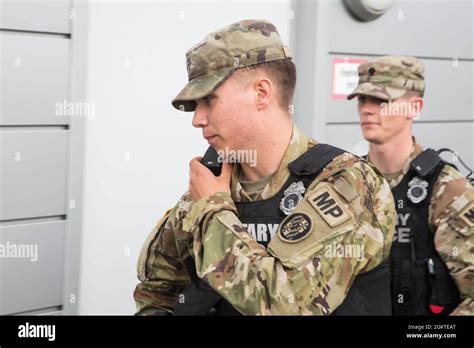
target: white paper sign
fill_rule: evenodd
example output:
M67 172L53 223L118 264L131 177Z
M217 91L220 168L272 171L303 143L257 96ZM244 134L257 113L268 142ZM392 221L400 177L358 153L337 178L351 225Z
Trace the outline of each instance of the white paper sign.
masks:
M361 63L367 61L364 59L338 58L334 58L333 61L333 78L332 99L344 99L354 90L358 83L358 75L357 68Z

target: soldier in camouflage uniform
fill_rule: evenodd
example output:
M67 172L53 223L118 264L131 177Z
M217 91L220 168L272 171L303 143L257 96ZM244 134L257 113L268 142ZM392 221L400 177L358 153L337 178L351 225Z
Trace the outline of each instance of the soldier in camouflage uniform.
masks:
M220 176L216 177L196 158L191 161L189 191L185 193L174 208L166 213L151 232L142 249L138 262L139 283L134 292L138 315L157 315L172 313L184 290L201 279L243 315L328 315L340 309L340 314L391 313L380 309L390 305L388 269L386 262L393 237L396 214L389 186L377 169L364 160L334 147L318 143L307 136L293 123L288 109L292 101L295 81L288 82L290 74L277 74L292 65L290 52L271 23L260 20L244 20L210 34L186 53L189 82L171 104L179 110L194 111L193 126L202 128L204 137L217 149L256 149L259 162L253 167L247 163L224 163ZM366 293L362 290L350 297L361 278L361 288L372 288ZM284 98L284 91L289 91L290 98Z
M416 57L386 56L367 61L358 67L359 83L348 99L358 96L358 109L363 136L369 143L368 160L383 172L393 192L398 215L396 232L391 252L392 294L394 314L413 315L433 315L437 314L474 315L474 190L469 181L465 178L451 165L441 159L438 152L431 149L424 151L421 145L412 135L412 123L421 110L425 86L424 79L424 66Z

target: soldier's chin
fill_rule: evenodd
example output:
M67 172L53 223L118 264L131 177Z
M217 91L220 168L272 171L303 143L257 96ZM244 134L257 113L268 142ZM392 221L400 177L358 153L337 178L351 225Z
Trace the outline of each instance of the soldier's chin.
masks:
M225 151L225 146L223 146L221 142L215 140L209 145L212 145L216 150L217 151Z
M372 143L377 143L375 144L381 143L381 140L379 134L376 133L379 133L372 130L362 130L363 136L365 140Z

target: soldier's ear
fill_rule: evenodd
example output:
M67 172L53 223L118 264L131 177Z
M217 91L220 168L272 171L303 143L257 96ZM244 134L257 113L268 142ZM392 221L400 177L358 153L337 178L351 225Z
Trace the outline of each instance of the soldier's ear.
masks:
M413 110L411 118L415 120L419 118L420 116L423 105L423 100L420 96L416 96L412 98L411 102L412 110Z
M268 107L273 97L274 92L274 88L273 83L269 79L265 77L261 77L255 81L254 85L256 100L256 105L258 110L262 110Z

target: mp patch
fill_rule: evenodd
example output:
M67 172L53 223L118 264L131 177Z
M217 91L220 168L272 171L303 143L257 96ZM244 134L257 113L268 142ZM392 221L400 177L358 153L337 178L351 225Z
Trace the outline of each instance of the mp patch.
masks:
M328 185L322 185L309 199L310 203L324 220L332 227L334 227L346 221L350 218L349 214L346 211L342 202L336 196L336 195Z
M293 243L298 242L304 239L309 236L312 228L312 221L309 215L302 213L294 213L283 220L283 221L280 225L279 238L286 242Z

